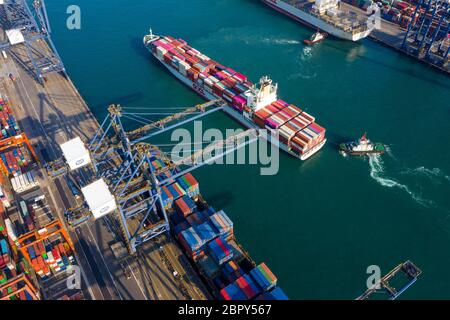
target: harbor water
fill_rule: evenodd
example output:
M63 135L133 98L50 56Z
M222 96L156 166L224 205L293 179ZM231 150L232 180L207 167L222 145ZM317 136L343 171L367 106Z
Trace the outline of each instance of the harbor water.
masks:
M268 75L279 84L279 96L312 114L327 130L328 144L306 163L281 153L279 173L273 176L261 176L258 165L222 165L206 166L194 172L204 196L216 209L224 209L234 222L236 236L257 262L266 262L278 277L280 285L292 299L353 299L366 290L367 266L379 265L383 274L409 258L424 271L417 283L400 297L404 299L450 299L450 78L404 55L366 39L356 44L331 38L311 48L302 44L314 31L271 10L257 0L126 1L48 0L46 4L53 31L53 39L71 78L97 118L103 120L109 104L116 103L132 108L171 108L195 105L203 101L160 66L141 43L150 26L155 33L181 38L213 59L246 75L254 82L264 75ZM337 143L360 137L366 130L370 139L388 144L388 153L379 157L365 158L343 157L337 151ZM224 114L217 113L203 119L204 126L224 129L239 126ZM66 27L67 7L76 3L81 9L81 30L70 30Z

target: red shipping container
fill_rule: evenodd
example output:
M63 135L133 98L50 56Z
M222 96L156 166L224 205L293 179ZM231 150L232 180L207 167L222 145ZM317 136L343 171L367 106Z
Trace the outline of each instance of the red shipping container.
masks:
M256 294L247 281L242 275L241 277L236 280L236 283L239 287L249 299L253 298Z
M191 212L191 211L187 205L182 198L180 198L175 201L175 205L179 212L185 217L187 217Z

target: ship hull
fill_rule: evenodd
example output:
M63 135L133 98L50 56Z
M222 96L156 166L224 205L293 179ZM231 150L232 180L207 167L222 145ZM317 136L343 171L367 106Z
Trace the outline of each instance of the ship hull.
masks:
M183 75L162 60L157 56L147 47L152 56L160 62L167 69L180 81L198 94L205 99L210 101L218 99L209 92L199 85ZM287 145L279 141L272 141L271 136L268 134L266 139L273 144L292 156L301 160L306 160L319 151L326 143L326 138L322 141L302 154L300 155L296 153L291 151ZM222 110L228 115L245 127L251 129L262 129L254 123L249 119L245 117L227 104Z
M347 154L356 156L360 156L374 154L384 154L385 152L385 151L384 147L368 151L355 151L351 149L348 148L346 144L341 144L339 147L341 151Z
M353 41L357 41L366 37L371 33L372 29L369 29L363 32L355 34L349 33L335 27L318 18L311 15L306 12L299 9L282 1L278 0L260 0L268 6L273 9L299 22L312 28L316 29L318 28L335 37L346 40Z

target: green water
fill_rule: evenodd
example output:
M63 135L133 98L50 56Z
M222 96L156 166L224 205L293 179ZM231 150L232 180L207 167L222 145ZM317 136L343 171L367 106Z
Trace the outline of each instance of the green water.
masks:
M278 82L280 97L310 111L327 130L328 142L321 152L304 163L282 153L279 173L274 176L259 176L259 166L207 166L195 172L203 194L214 207L224 209L234 221L237 236L256 261L265 261L279 278L279 283L291 298L352 299L365 290L367 265L377 264L384 274L403 260L410 259L423 269L423 274L415 285L404 294L402 298L450 298L450 94L450 78L400 54L367 40L354 44L330 38L310 50L301 43L312 31L267 8L257 0L126 1L48 0L47 5L53 28L53 37L71 77L97 117L103 120L108 103L118 103L130 107L172 107L190 106L202 101L155 62L143 46L141 38L151 26L155 32L182 38L212 58L245 74L253 81L266 74ZM380 159L344 158L336 151L336 143L361 135L365 130L372 140L388 143L390 152ZM66 9L69 4L79 4L82 11L82 30L73 32L65 28ZM237 126L222 113L205 118L205 126L223 128Z

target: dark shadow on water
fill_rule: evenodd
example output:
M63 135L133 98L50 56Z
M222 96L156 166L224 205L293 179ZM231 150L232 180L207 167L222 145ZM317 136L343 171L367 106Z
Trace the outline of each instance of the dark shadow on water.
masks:
M227 206L232 203L235 197L234 197L233 193L227 191L214 194L210 196L208 196L208 203L217 210L221 210L219 209Z
M146 48L143 42L143 39L138 37L133 37L130 42L130 47L138 54L142 57L147 59L151 57L151 55L147 49Z
M424 80L434 85L442 87L443 89L450 90L450 82L446 81L440 81L434 78L427 76L423 73L418 74L417 70L413 70L414 66L412 64L411 68L403 68L397 67L393 65L385 63L383 61L374 59L366 56L357 54L356 57L373 64L381 66L386 68L392 70L402 73L408 76L413 77L420 80ZM390 48L385 48L391 50L392 55L399 55L403 58L411 60L411 63L416 63L422 65L420 61L395 50ZM343 52L348 53L347 46L340 46L334 45L334 41L329 41L325 44L332 48ZM366 39L366 42L361 44L371 48L371 49L375 49L374 46L382 46L374 42L369 39ZM432 67L424 65L434 72L430 76L434 76L437 74L446 76L441 72L439 72Z
M337 150L339 150L339 144L344 142L348 142L352 141L356 139L355 137L350 137L338 134L328 131L327 132L327 145Z

